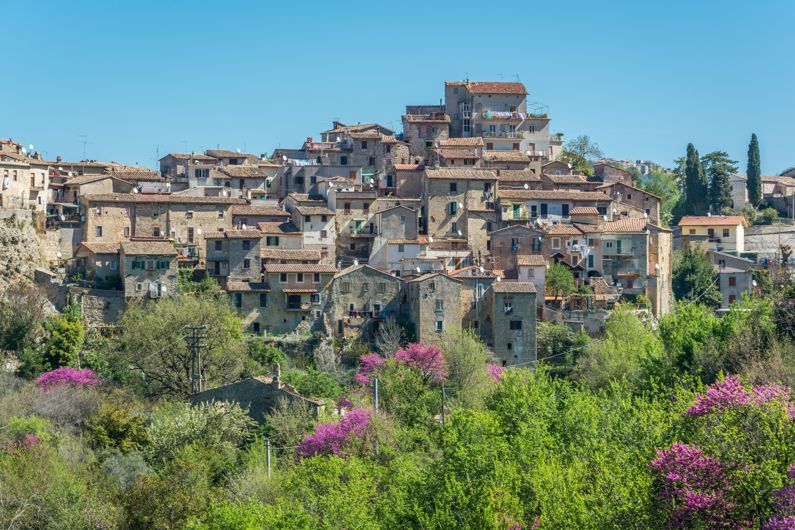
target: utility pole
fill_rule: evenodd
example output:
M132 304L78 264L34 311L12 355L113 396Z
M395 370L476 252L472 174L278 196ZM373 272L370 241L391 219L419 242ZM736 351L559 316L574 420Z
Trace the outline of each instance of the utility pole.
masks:
M206 331L207 325L186 325L185 328L188 333L185 338L191 350L191 389L194 394L202 391L203 384L203 377L201 359L201 349L204 345L203 340L207 338Z
M379 397L378 382L378 378L374 379L373 388L374 410L374 412L378 413L379 403Z
M442 384L441 393L441 424L444 425L445 423L445 396L446 398L444 384Z
M267 474L267 478L270 479L271 477L271 442L270 438L266 438L266 460Z

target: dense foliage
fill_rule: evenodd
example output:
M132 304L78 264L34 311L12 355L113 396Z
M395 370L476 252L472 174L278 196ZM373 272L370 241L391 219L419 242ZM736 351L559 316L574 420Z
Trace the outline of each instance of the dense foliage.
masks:
M198 293L181 302L182 312L166 305L128 311L118 332L99 337L93 332L58 343L74 353L76 366L25 366L18 376L0 375L0 525L13 528L298 529L464 528L501 530L579 528L753 528L773 530L793 527L795 508L795 411L789 390L795 382L793 285L773 275L761 281L765 296L746 297L718 318L702 296L685 297L658 323L633 306L617 307L596 339L563 325L541 324L537 367L502 368L472 330L448 330L436 344L411 343L371 354L360 348L356 370L323 364L302 352L257 339L242 342L239 322L222 312L205 318L207 335L219 345L208 361L208 383L283 368L282 377L302 393L325 401L326 409L316 414L301 401L280 401L259 426L238 406L220 402L191 407L179 393L154 392L147 371L156 366L162 380L174 369L184 378L183 364L166 365L156 345L182 359L183 331L160 339L155 331L170 331L151 315L174 325L216 309L213 293ZM45 352L57 330L50 323L63 317L82 327L80 314L42 317L17 351ZM142 350L158 364L145 364ZM378 410L373 405L378 380Z

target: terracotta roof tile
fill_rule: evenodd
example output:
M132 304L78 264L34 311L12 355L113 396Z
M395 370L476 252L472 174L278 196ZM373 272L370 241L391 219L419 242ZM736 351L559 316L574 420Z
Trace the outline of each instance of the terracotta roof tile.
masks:
M480 157L472 151L464 149L439 148L434 151L441 157L448 159L477 159Z
M545 266L546 261L543 255L537 254L531 254L529 255L519 255L517 258L517 266Z
M226 284L226 290L232 292L265 292L270 291L270 287L268 283L239 281L233 280L228 280Z
M334 212L329 209L325 206L302 206L300 205L295 207L295 210L301 215L322 215L333 216Z
M747 227L747 222L743 216L685 216L679 221L679 226L736 226L741 224Z
M264 247L261 249L260 256L264 259L269 259L274 260L278 259L295 260L320 261L321 257L321 253L319 250L307 249L287 249Z
M492 284L491 288L497 293L536 293L536 289L534 284L530 282L510 281L503 281Z
M115 254L119 252L121 243L119 242L82 242L80 246L84 247L91 252L95 254Z
M523 83L519 82L446 82L446 85L457 85L466 87L469 92L475 94L481 93L484 94L501 94L524 95L528 94L527 90Z
M205 234L205 239L260 239L264 233L256 229L234 229L232 230L227 230L223 232L214 232Z
M438 146L442 148L449 147L482 147L484 144L482 137L470 137L466 138L452 138L442 139L438 141Z
M336 267L334 265L324 264L265 264L264 268L267 273L289 273L293 272L326 273L333 273L337 271Z
M159 241L147 240L145 241L127 241L121 242L121 248L125 255L141 255L164 256L177 256L178 252L171 241Z
M530 159L526 155L526 154L520 151L509 150L503 151L490 150L483 153L483 160L489 162L523 162L530 163Z
M257 227L263 234L272 235L276 235L295 234L300 235L300 231L297 226L290 221L282 222L277 221L275 222L261 222L257 223Z
M497 193L500 198L515 199L541 199L562 200L585 201L608 201L612 200L606 195L600 192L590 192L570 190L501 190Z
M600 226L603 232L618 232L631 233L642 232L645 230L648 223L648 219L642 218L626 218L621 220L603 222Z
M578 206L570 209L570 215L599 215L599 210L595 207L582 206Z
M83 197L90 201L102 202L137 203L158 203L193 204L226 204L230 205L247 203L245 199L228 197L214 197L168 194L114 194L88 194Z
M235 205L230 208L232 215L239 216L243 215L265 217L265 216L272 217L278 217L289 218L290 214L282 209L283 208L277 206L257 205Z
M418 171L424 169L424 164L394 164L395 170L402 171Z
M494 170L474 168L426 168L425 171L426 178L433 179L477 180L497 180L497 175Z

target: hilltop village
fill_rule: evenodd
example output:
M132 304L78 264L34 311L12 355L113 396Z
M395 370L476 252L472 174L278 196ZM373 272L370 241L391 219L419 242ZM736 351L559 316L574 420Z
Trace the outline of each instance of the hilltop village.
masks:
M89 324L113 324L132 301L179 296L182 280L214 279L226 293L249 333L266 337L313 334L371 342L387 322L398 323L418 342L434 343L446 329L472 328L503 365L525 365L537 361L536 322L566 323L596 334L616 304L634 304L654 320L671 311L673 249L689 238L704 247L719 273L723 310L751 288L751 259L743 256L746 221L741 215L685 216L672 228L661 217L661 197L640 188L631 168L612 160L597 160L587 175L562 159L564 135L552 132L547 107L527 101L528 90L521 82L445 82L443 105L406 105L402 133L376 123L334 123L317 137L309 135L301 146L260 155L220 149L166 154L159 162L159 171L114 162L49 160L9 139L0 143L3 216L29 219L36 227L42 253L34 275L57 308L77 300ZM765 183L771 195L793 194L795 179L785 175ZM737 200L743 202L744 182L738 175Z

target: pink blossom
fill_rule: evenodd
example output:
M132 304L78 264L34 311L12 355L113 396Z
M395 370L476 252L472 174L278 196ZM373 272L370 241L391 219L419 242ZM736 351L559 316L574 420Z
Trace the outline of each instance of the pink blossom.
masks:
M354 377L360 385L366 385L370 383L370 375L379 367L386 362L387 359L382 357L375 353L371 353L366 355L360 356L359 363L359 370Z
M299 443L298 450L306 456L325 454L344 455L345 450L353 438L364 439L367 426L370 420L370 411L366 409L354 409L345 415L339 422L320 424L316 426L315 433L307 436Z
M721 521L729 511L730 504L727 498L732 490L724 466L717 460L704 454L702 450L696 446L675 442L670 448L656 451L659 457L650 464L658 474L662 482L660 497L666 501L673 501L675 506L669 524L676 527L689 526L688 521L692 518L703 518L715 521Z
M795 516L773 516L762 526L762 530L795 530Z
M425 376L427 380L434 382L440 382L444 380L447 375L444 357L441 349L435 345L429 345L418 343L413 343L404 348L397 350L394 355L395 360L406 365L406 366L419 368Z
M790 393L788 389L775 385L752 386L748 391L737 376L727 376L722 380L710 385L705 392L696 396L696 403L686 410L686 414L692 416L701 416L709 413L722 411L745 405L759 405L770 402L777 402L786 408L789 417L795 416L795 410L790 402Z
M505 368L494 363L490 363L487 368L489 375L497 382L502 382L502 375L505 370Z
M36 384L40 387L46 390L56 386L65 385L82 386L98 384L100 381L97 375L93 370L68 367L63 367L44 373L36 379Z

